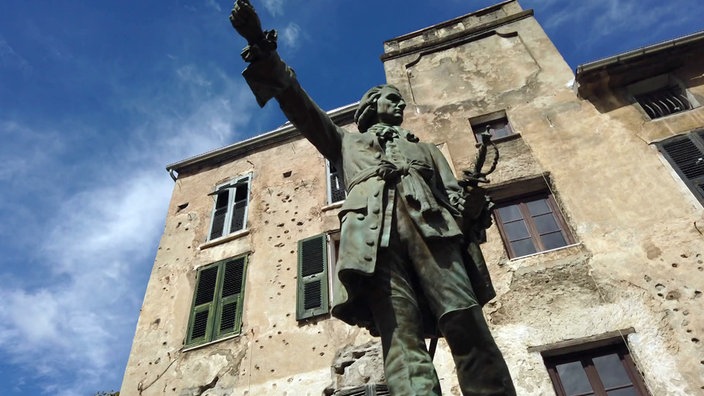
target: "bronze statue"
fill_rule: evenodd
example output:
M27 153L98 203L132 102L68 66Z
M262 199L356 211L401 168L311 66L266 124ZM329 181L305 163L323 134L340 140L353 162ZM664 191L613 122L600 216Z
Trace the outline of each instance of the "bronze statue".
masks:
M481 311L481 306L495 296L478 244L482 242L484 229L490 225L489 203L484 190L470 182L465 190L458 182L440 151L432 144L424 143L401 125L406 104L398 90L389 84L372 87L361 99L354 119L361 133L350 133L336 126L301 88L292 69L282 62L276 51L276 32L262 30L258 17L248 0L237 0L230 17L233 26L249 43L241 55L249 64L243 74L261 107L274 97L290 121L343 175L348 194L340 210L341 238L334 282L332 315L352 325L363 326L381 337L387 384L392 395L441 395L440 384L424 340L426 336L444 335L454 357L460 386L464 395L514 395L515 391L505 362L490 333Z

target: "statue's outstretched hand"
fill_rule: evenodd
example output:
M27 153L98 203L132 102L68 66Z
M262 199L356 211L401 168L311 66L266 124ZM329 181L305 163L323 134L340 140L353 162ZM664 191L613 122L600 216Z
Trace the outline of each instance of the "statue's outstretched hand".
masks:
M249 45L253 45L258 43L265 38L265 34L262 29L260 20L249 0L236 0L232 11L229 18L233 27L242 37L246 39Z

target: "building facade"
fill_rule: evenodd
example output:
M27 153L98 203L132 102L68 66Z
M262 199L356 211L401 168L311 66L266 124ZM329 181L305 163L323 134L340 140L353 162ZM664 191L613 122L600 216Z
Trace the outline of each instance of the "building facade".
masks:
M704 315L701 298L704 285L704 123L703 34L690 36L580 66L575 75L529 11L512 0L384 42L382 60L388 83L398 86L407 102L404 127L440 148L457 175L473 166L478 134L489 129L501 156L488 188L496 205L487 243L482 246L498 295L483 310L521 395L573 394L654 395L689 395L704 392ZM385 394L378 344L365 330L349 326L329 316L331 277L334 272L339 208L345 188L335 169L289 124L275 131L167 166L176 182L121 389L123 395L258 395ZM459 395L451 356L441 340L434 358L445 394ZM356 103L328 113L339 126L355 131L352 119Z

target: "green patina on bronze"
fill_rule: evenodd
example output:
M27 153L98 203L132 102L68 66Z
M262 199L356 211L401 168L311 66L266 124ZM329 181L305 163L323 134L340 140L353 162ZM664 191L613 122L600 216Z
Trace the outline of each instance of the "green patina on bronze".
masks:
M495 293L479 246L485 239L485 229L491 225L491 204L483 189L476 186L476 171L469 180L457 181L444 157L434 145L422 142L409 131L401 127L406 104L397 88L387 84L373 87L361 98L355 117L360 134L340 129L310 98L300 86L293 72L276 54L276 32L262 30L258 17L248 0L237 0L230 17L233 27L249 42L241 55L249 64L243 74L261 107L274 97L290 121L342 174L348 194L340 210L341 238L334 282L332 315L350 324L365 327L382 338L387 383L393 395L440 395L439 382L423 340L425 336L445 336L454 358L463 395L515 395L508 370L482 316L480 307L494 297Z

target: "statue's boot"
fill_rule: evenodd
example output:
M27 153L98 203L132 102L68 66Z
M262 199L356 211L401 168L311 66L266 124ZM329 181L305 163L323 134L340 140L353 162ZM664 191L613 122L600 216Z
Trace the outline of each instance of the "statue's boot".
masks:
M515 396L516 394L506 363L491 334L479 306L453 311L442 316L439 322L439 327L451 350L455 362L460 388L464 396Z

